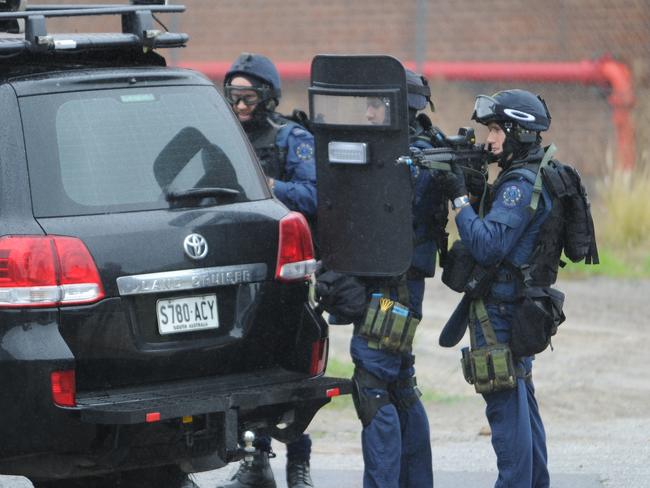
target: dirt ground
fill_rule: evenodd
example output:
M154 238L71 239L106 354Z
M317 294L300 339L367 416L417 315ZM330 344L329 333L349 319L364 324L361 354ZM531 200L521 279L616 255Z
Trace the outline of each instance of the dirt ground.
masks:
M647 347L650 340L650 281L625 281L597 278L582 281L559 281L557 288L566 293L565 310L567 319L553 340L554 351L548 350L538 356L534 364L533 376L541 412L546 425L551 473L597 474L604 487L650 487L650 381L644 367L650 358ZM496 472L495 463L484 415L484 402L463 379L459 361L459 348L444 349L437 345L440 330L459 299L459 295L449 290L435 278L428 282L424 308L424 321L417 333L415 346L417 375L429 417L435 471L454 471ZM345 469L360 469L359 423L348 401L341 399L320 412L309 429L314 440L314 459ZM340 361L349 361L347 353L350 327L333 325L330 356ZM467 335L461 345L468 343Z
M552 486L571 486L564 483L553 483L553 475L563 475L562 479L598 479L605 488L650 488L650 381L644 369L650 358L648 351L650 340L650 281L625 281L595 278L583 281L560 281L557 287L566 294L565 311L567 318L553 341L554 348L539 355L534 366L534 377L540 409L546 425ZM435 472L442 474L464 472L488 486L496 476L495 460L484 415L484 402L463 379L460 371L459 348L468 342L467 336L457 348L445 349L438 346L438 334L460 297L434 278L428 282L424 308L424 320L416 336L415 350L418 382L423 392L430 423ZM340 472L357 472L363 468L360 445L360 427L349 398L337 398L319 413L309 428L313 440L312 469ZM351 330L350 326L331 326L331 356L338 363L349 362L348 347ZM222 469L197 475L196 479L202 487L211 487L231 474L237 468L234 464ZM32 486L27 480L0 476L0 487L19 488ZM274 449L279 455L273 462L274 468L281 473L284 463L284 445L274 441Z

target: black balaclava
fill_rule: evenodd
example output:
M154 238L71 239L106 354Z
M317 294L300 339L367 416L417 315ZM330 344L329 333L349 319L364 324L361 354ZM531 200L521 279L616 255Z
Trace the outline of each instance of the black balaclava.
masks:
M498 157L498 165L504 170L508 169L516 162L525 161L531 153L536 153L541 143L541 138L538 133L535 143L523 143L518 140L515 131L519 129L516 124L510 121L497 121L498 124L506 135L503 145L503 151Z

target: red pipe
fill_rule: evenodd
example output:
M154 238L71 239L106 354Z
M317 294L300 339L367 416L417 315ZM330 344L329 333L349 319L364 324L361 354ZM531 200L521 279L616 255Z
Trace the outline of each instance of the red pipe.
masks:
M636 153L634 127L631 111L635 101L631 70L628 66L609 57L604 57L596 60L586 60L574 62L425 62L421 68L424 75L431 79L474 81L512 81L577 83L609 87L611 91L608 101L612 109L612 117L616 132L617 142L617 168L630 171L635 167ZM276 65L283 80L309 80L311 62L278 62ZM231 62L183 62L180 66L199 71L214 80L222 80L230 66ZM414 68L416 63L406 62L407 67Z

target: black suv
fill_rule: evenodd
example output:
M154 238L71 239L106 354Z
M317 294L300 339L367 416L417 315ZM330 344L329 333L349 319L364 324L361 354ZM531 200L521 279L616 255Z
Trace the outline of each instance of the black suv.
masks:
M24 34L0 35L0 376L2 385L0 435L0 473L28 476L36 486L76 486L75 478L99 483L126 474L142 475L171 468L189 472L216 468L243 456L238 441L245 430L264 431L285 442L299 435L330 397L349 392L349 381L323 377L328 351L327 325L308 303L308 277L314 265L311 237L303 216L290 212L271 195L254 154L231 110L210 81L195 72L167 67L154 48L184 46L188 36L158 30L154 14L180 12L183 6L28 7L25 11L0 13L3 30L16 30L24 22ZM48 17L121 15L123 32L114 34L48 34L45 24ZM12 2L2 1L0 8L12 9Z

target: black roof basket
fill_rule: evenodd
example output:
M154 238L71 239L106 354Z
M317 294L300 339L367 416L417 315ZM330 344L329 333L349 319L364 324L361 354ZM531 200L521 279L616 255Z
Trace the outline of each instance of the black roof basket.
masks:
M119 48L141 48L146 51L158 48L184 47L190 37L183 33L172 33L156 28L154 13L178 13L186 11L184 5L113 5L96 5L28 5L24 11L0 12L0 26L10 25L12 21L17 22L24 21L24 34L4 34L0 31L0 56L30 52L46 52L88 50ZM46 19L56 17L101 16L106 15L120 15L122 19L122 33L98 33L48 34L46 26Z

